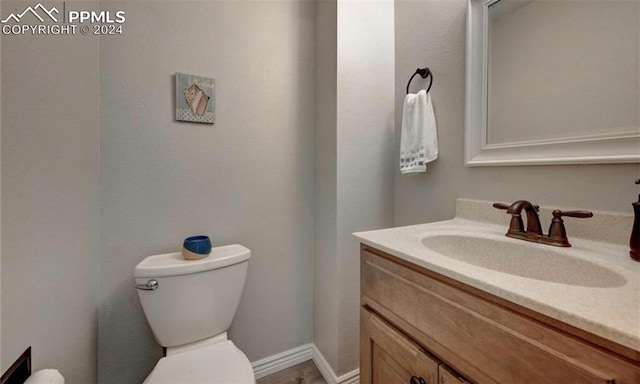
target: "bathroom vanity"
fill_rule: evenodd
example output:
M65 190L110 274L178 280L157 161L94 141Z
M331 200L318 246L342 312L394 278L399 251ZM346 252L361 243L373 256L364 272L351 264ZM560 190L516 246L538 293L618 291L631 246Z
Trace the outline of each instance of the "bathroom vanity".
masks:
M593 223L566 222L573 248L561 248L529 243L504 237L508 218L492 211L488 203L459 199L456 218L448 221L354 234L361 241L360 383L406 384L461 383L594 384L599 383L640 384L640 264L631 260L618 232L630 223L630 217L596 213ZM591 233L593 225L605 225L604 233ZM541 215L545 220L550 210L543 209Z

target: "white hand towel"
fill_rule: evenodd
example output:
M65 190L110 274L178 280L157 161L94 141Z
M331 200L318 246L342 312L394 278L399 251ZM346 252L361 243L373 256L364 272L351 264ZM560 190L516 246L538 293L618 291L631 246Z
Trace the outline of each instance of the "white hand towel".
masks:
M438 149L436 121L430 96L424 89L415 94L407 94L405 98L403 110L401 134L400 163L400 169L402 174L422 172L426 171L426 164L438 158Z

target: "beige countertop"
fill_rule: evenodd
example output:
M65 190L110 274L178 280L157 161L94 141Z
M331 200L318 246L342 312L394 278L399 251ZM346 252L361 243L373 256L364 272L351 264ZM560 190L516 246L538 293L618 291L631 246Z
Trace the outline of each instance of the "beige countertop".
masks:
M622 244L629 236L632 219L630 215L605 212L594 212L594 219L591 224L604 226L603 230L594 230L585 219L574 227L574 220L567 219L565 223L572 248L564 248L527 242L504 237L510 218L503 212L498 216L487 201L458 200L456 219L438 222L355 233L356 237L363 243L405 260L576 327L640 352L640 263L630 260L628 245ZM429 249L429 236L459 234L503 242L508 246L526 245L529 252L554 252L576 261L575 275L581 273L580 265L589 264L603 267L617 277L614 283L590 286L569 284L526 277L482 267L446 256ZM546 214L555 207L540 210L543 227L547 228ZM504 221L500 225L495 221Z

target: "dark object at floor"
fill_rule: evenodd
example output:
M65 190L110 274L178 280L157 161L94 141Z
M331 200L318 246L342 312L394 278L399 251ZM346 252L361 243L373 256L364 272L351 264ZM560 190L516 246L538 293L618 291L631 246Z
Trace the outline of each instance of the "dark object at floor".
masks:
M23 353L9 368L2 376L0 379L0 384L23 384L31 374L31 347L28 347Z

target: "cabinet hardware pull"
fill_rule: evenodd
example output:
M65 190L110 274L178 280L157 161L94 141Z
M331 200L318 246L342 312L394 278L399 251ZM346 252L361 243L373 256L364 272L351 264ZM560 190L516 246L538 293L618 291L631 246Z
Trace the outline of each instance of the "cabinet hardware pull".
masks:
M420 377L412 376L409 384L427 384L424 378Z

